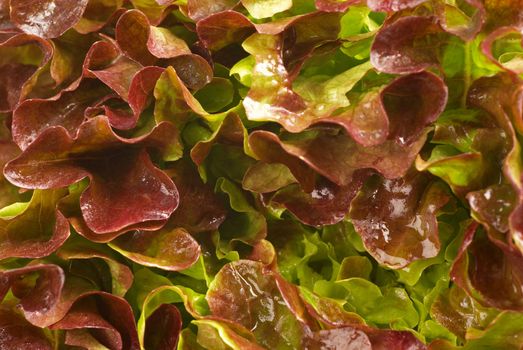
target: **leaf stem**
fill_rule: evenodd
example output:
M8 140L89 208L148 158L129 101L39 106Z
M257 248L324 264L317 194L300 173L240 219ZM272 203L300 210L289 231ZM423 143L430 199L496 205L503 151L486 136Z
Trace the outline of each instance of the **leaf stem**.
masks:
M60 339L59 330L54 330L53 332L52 330L53 342L53 350L58 350L60 347Z

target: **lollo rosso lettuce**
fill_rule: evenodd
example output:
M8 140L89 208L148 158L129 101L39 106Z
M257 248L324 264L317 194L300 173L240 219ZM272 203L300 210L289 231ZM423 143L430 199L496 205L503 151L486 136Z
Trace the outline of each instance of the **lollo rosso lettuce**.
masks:
M55 0L0 0L0 319L0 349L175 350L517 350L523 349L523 20L522 0Z

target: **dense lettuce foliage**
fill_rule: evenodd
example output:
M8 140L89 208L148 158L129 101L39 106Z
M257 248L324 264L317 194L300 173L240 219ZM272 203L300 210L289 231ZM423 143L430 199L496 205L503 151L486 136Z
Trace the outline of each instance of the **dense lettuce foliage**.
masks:
M457 350L518 350L523 348L523 164L520 144L523 140L523 0L0 0L0 223L0 349L185 350Z

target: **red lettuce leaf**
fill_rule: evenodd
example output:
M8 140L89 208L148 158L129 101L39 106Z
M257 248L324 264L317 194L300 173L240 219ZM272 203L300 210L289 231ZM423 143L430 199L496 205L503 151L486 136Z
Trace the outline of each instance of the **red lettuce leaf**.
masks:
M0 91L0 111L7 112L15 108L16 104L18 103L23 86L26 81L31 78L35 70L33 66L17 64L7 64L0 67L1 86Z
M367 331L367 334L372 344L372 350L385 350L393 348L395 349L410 350L426 350L427 348L424 344L411 333L407 331L389 331L377 329L372 329Z
M252 22L245 16L239 12L231 11L225 11L223 12L218 12L198 21L196 27L198 35L201 41L209 50L216 51L234 43L240 43L256 30Z
M484 307L468 295L460 288L455 285L438 296L431 306L430 313L432 318L436 320L461 338L465 339L467 330L471 328L485 328L497 313L496 309L491 309Z
M307 329L305 325L297 320L287 306L287 302L280 292L277 284L269 271L263 271L263 265L257 262L245 260L241 260L224 266L216 276L212 283L206 296L212 315L235 322L248 329L252 329L258 343L264 347L273 348L282 347L299 348L306 333ZM281 320L285 320L283 325Z
M484 6L488 15L486 26L488 28L498 27L503 26L512 26L523 27L523 9L522 5L521 0L512 0L502 1L484 0Z
M86 294L78 297L69 307L67 312L61 320L53 324L48 328L56 330L58 329L65 330L75 330L88 329L90 334L101 344L115 350L136 350L140 349L134 317L130 305L123 299L107 293L99 292L95 294ZM75 340L75 345L83 345ZM68 340L66 335L66 345Z
M427 0L367 0L367 6L374 11L385 11L389 12L396 11L400 11L406 9L415 7Z
M415 142L422 134L425 129L430 123L434 122L443 111L447 102L448 90L443 81L435 75L425 72L422 73L409 75L397 79L390 83L383 91L382 96L384 107L388 114L390 126L388 140L394 140L401 145L407 145Z
M492 61L496 65L502 69L512 74L516 75L523 73L523 70L516 64L513 68L509 65L510 61L506 63L502 63L498 58L494 57L493 48L496 41L505 37L512 35L516 35L521 37L521 42L520 46L523 47L523 40L522 31L519 27L507 26L505 27L501 27L489 33L487 37L483 41L481 44L482 51L488 59Z
M182 318L176 306L169 304L162 304L147 318L145 331L144 344L146 349L169 350L173 350L177 349L178 338L182 328Z
M127 232L134 230L145 230L152 231L160 229L167 223L167 219L154 221L147 221L128 226L116 231L105 233L97 233L90 229L83 217L80 202L80 198L87 185L80 185L67 196L63 198L59 205L60 210L68 220L75 230L77 232L84 237L91 241L101 243L106 243Z
M412 138L417 137L425 125L435 120L442 111L447 101L447 88L439 77L426 72L397 79L378 93L367 93L356 106L336 116L330 115L338 108L348 106L348 100L345 104L341 101L349 89L343 85L355 85L355 76L361 77L370 69L365 65L354 67L325 84L322 91L314 91L315 86L306 86L307 93L312 95L314 101L307 101L292 89L292 81L287 71L280 53L283 49L282 40L274 36L255 34L244 42L245 49L255 57L256 62L253 73L251 89L243 102L248 118L257 121L276 121L291 132L300 132L314 123L330 123L342 125L355 140L365 145L375 145L383 142L388 133L388 119L402 118L407 115L412 119L410 123L417 123L416 130L411 130ZM389 120L393 128L408 124L402 124L395 120ZM388 137L404 137L393 129ZM412 99L416 99L417 103L410 103ZM336 93L336 99L331 96Z
M287 151L284 144L280 140L277 135L266 131L255 131L249 135L249 146L259 159L268 163L279 163L283 164L289 168L292 174L301 185L305 191L310 192L314 188L315 176L314 171L310 168L299 158Z
M39 74L50 60L53 54L53 48L49 42L36 36L25 34L9 33L7 37L0 40L0 54L5 59L5 63L0 66L0 80L0 112L8 112L13 110L19 101L27 96L36 83ZM28 48L31 53L20 58L17 50L22 48Z
M5 31L17 30L16 29L16 28L12 22L10 21L9 10L9 0L1 0L0 3L0 30Z
M434 7L434 12L438 17L441 27L447 32L457 36L466 41L473 40L481 30L486 19L486 12L484 6L480 0L464 0L451 5L445 2L435 2Z
M360 4L363 0L341 0L343 1L337 0L315 0L315 5L318 10L328 12L344 12L351 6Z
M134 317L130 306L124 299L108 293L96 290L95 286L86 279L81 270L70 273L66 276L61 268L56 265L35 265L1 272L0 292L4 295L10 289L14 296L19 299L19 306L25 317L32 324L39 327L48 327L52 329L81 329L98 328L99 332L93 332L91 338L109 342L109 346L116 345L115 349L140 349ZM73 341L85 342L85 338L73 333L71 336ZM122 346L118 347L120 338Z
M82 76L83 66L85 58L91 47L99 38L98 36L93 34L87 35L83 35L71 30L58 38L53 39L51 43L53 47L53 56L50 63L49 73L55 83L57 89L65 87L70 90L77 84L76 80Z
M476 217L476 219L487 227L491 227L498 232L505 233L509 231L509 215L513 212L517 197L512 187L506 183L502 185L493 185L481 190L467 193L467 199L472 210Z
M0 347L7 349L21 349L29 347L35 350L49 350L53 349L50 339L47 338L43 330L28 323L22 316L15 312L4 307L0 308Z
M73 91L64 90L61 94L48 99L29 99L22 102L13 112L13 120L12 125L13 139L22 150L26 149L37 137L42 131L49 127L56 126L61 126L66 129L71 137L75 137L80 126L86 117L85 115L87 108L91 107L110 93L109 89L93 80L85 80Z
M80 200L83 216L87 223L95 232L104 233L115 231L143 221L156 221L166 219L176 208L178 204L178 193L176 188L167 176L153 165L144 151L138 153L132 152L125 156L104 160L112 162L110 168L106 163L91 170L92 182L89 188L85 191ZM120 171L116 173L114 169L115 164Z
M61 35L76 24L80 19L88 4L88 0L68 1L70 0L10 0L10 16L11 20L15 25L26 33L35 35L44 38L54 38Z
M154 109L154 114L156 121L163 121L167 120L173 122L180 130L189 121L194 113L200 115L207 115L201 106L188 89L176 70L171 66L166 68L158 80L154 90L154 98L156 99ZM210 81L212 74L211 69L211 76L204 73L204 77L202 82L201 75L193 76L197 85ZM193 70L189 70L185 72L190 75Z
M133 7L142 12L147 16L153 25L157 25L163 21L169 14L173 10L173 6L172 1L141 0L130 0Z
M357 328L349 327L343 327L315 332L309 344L310 349L333 349L356 350L385 350L389 349L408 350L424 350L428 348L420 341L414 337L411 333L407 332L390 331L369 329L365 331Z
M221 144L227 144L241 146L244 141L244 128L240 117L234 113L229 113L212 136L206 140L198 141L191 150L190 154L191 158L196 165L201 166L210 153L214 145L218 143Z
M11 134L4 124L0 128L0 167L3 169L7 162L15 158L20 154L20 150L12 140ZM0 176L0 209L15 202L20 201L20 196L19 189L7 180L2 173Z
M416 260L436 257L440 248L440 243L438 235L437 211L448 202L449 197L441 183L433 183L425 174L411 172L402 178L391 180L376 177L370 178L359 194L352 202L350 213L351 220L356 230L360 235L367 250L378 262L393 268L401 268Z
M91 46L85 57L83 65L83 78L96 78L105 84L120 96L124 101L128 101L130 85L134 76L143 68L141 64L125 56L118 47L115 41L111 38L104 36L104 40L96 42Z
M110 122L112 127L124 130L135 128L142 113L148 106L153 98L153 93L156 83L164 70L163 68L155 66L148 66L141 69L133 76L128 89L128 104L132 113L126 110L122 111L114 110L106 105L99 106L99 109L108 116ZM85 114L96 114L96 108L85 110ZM107 95L105 99L110 99L115 98L115 95ZM99 104L105 103L105 100L101 100Z
M252 83L251 88L243 103L247 115L250 120L261 121L274 121L278 122L291 132L299 132L309 126L301 121L306 118L307 106L302 97L292 90L292 82L286 69L281 54L283 42L282 37L264 34L255 34L244 41L243 45L247 52L253 55L256 61L253 71Z
M152 99L153 92L157 82L164 70L163 68L152 66L148 66L136 73L131 82L129 89L129 98L128 96L129 105L134 113L134 117L137 121L141 113L145 110Z
M170 216L168 227L181 227L193 234L209 231L217 230L226 218L227 212L224 204L221 200L214 192L211 186L203 183L193 164L186 161L178 161L173 168L166 170L176 185L179 193L179 205L175 212Z
M212 68L207 60L200 55L188 53L189 54L183 54L167 60L167 64L175 69L180 79L182 80L186 87L192 90L198 90L202 88L212 80L213 74Z
M240 13L232 11L224 11L212 15L197 23L197 33L206 47L213 50L217 50L234 43L241 43L254 29L261 35L255 36L251 40L252 51L258 51L257 46L278 46L282 49L277 55L283 55L283 62L290 68L292 73L297 74L302 62L307 58L317 49L328 44L336 46L340 27L339 21L341 15L337 13L313 12L286 18L266 23L256 24ZM273 36L270 42L257 42L268 36ZM244 46L248 53L252 52ZM281 42L284 36L286 42ZM267 53L262 51L262 55Z
M92 298L87 297L76 301L66 315L61 320L50 327L50 329L57 330L67 330L64 344L88 347L93 340L110 349L122 349L122 337L116 329L99 314L98 307L96 301ZM88 344L85 339L80 339L81 329L87 329L91 338Z
M26 209L18 215L12 218L0 219L0 259L16 257L33 258L40 258L49 255L61 246L69 236L69 223L63 215L57 208L57 203L64 194L64 190L52 190L48 191L35 191L31 200Z
M70 264L70 272L80 269L84 278L88 279L94 284L98 285L102 289L108 291L117 296L123 297L132 285L133 281L133 274L128 266L118 261L111 250L101 245L95 245L87 241L72 237L57 251L56 255L64 260L68 260Z
M165 141L176 135L176 130L168 123L159 124L150 134L134 139L124 139L113 133L106 118L101 116L89 120L81 126L76 138L72 139L63 127L48 128L17 158L6 165L4 173L9 180L21 187L36 189L58 188L70 185L86 177L91 178L91 184L81 196L80 203L83 216L88 226L97 233L113 232L141 222L164 220L175 210L178 204L178 193L174 184L164 173L153 165L143 148L148 146L161 149L165 147Z
M396 178L402 176L406 173L423 144L425 140L424 135L410 145L401 145L393 141L387 141L379 146L365 147L359 145L347 136L340 132L334 132L326 130L313 130L307 135L295 140L282 141L276 135L266 131L256 131L250 134L249 144L255 154L262 160L270 163L277 162L287 165L295 177L302 185L305 191L311 191L309 184L314 183L308 180L312 178L311 169L340 186L345 186L349 184L355 171L359 169L373 168L387 178Z
M334 329L320 330L318 325L307 311L310 307L297 291L295 286L287 282L269 266L264 267L261 263L243 260L224 265L211 285L206 297L208 301L212 314L239 324L248 329L252 330L258 344L271 348L278 347L286 347L310 349L362 349L383 350L391 348L405 350L411 349L422 350L427 348L409 332L373 329L356 322L351 318L348 323ZM281 319L285 320L285 326L281 327Z
M174 229L164 228L158 231L132 231L126 234L121 235L109 243L109 246L116 250L127 258L142 265L155 267L167 270L174 271L182 270L187 268L194 264L198 259L200 255L200 247L198 243L185 229L179 228Z
M253 350L262 350L267 348L257 345L251 332L239 325L226 320L209 317L202 320L193 321L198 327L198 335L193 344L187 344L187 349L208 349L223 348L228 346L232 349Z
M502 309L519 311L523 310L523 256L520 251L498 240L489 238L484 232L477 233L478 223L473 223L468 226L461 246L451 271L451 277L456 284L474 298L484 305Z
M444 180L460 198L464 198L469 192L484 189L502 176L502 169L498 166L506 156L509 147L505 133L488 114L477 110L470 110L464 114L463 110L451 110L438 119L431 142L436 145L432 150L429 158L425 161L419 155L416 161L416 169L421 170L426 170Z
M239 0L187 0L187 6L188 14L190 18L197 22L211 15L222 11L229 10L235 7L239 2Z
M314 187L314 172L317 172L342 188L351 184L353 172L359 169L372 168L380 172L387 178L394 178L404 175L424 142L425 127L437 118L445 106L447 90L440 78L428 73L420 73L399 78L386 87L380 95L383 110L387 112L390 124L385 134L389 139L379 144L368 147L364 147L341 133L331 133L319 129L315 132L310 131L308 135L304 133L303 137L291 138L287 141L283 141L274 134L266 131L255 131L249 135L249 144L253 152L262 160L269 163L281 163L287 166L306 192L311 192ZM375 139L372 134L365 135L366 125L353 124L349 127L353 134L362 135L365 144L370 143L365 138ZM366 112L361 111L361 119L367 116ZM304 196L298 203L304 203ZM355 114L360 113L357 106ZM351 201L340 201L347 204ZM365 99L361 105L365 106ZM343 189L340 193L347 193ZM336 220L341 219L338 214ZM408 122L404 121L407 115ZM325 157L325 151L329 156ZM331 203L339 203L335 200Z
M351 326L365 325L364 321L360 316L355 313L347 311L343 308L343 306L338 300L319 296L315 294L302 287L299 291L302 299L309 314L327 328L341 328Z
M126 11L121 8L125 0L89 0L86 8L80 20L74 27L75 30L82 34L99 31L120 11Z
M314 124L331 124L340 125L355 141L364 146L373 146L381 144L387 139L394 139L401 144L411 143L420 136L426 126L434 121L444 109L448 94L446 86L440 78L432 74L424 72L417 74L413 74L398 78L377 91L371 91L360 96L348 110L335 115L324 117L315 117ZM342 88L337 94L335 89L328 89L318 97L322 102L327 96L335 94L337 100L341 100L346 91ZM320 101L320 108L330 110L343 106L334 104L327 106ZM349 73L357 74L358 66L347 71L333 80Z
M314 52L323 48L331 50L339 45L338 35L341 27L340 23L341 13L331 13L318 11L292 17L270 23L261 24L256 26L258 32L264 34L269 34L274 35L278 34L286 39L282 45L282 49L283 61L293 77L298 73L304 60L310 57Z
M331 225L342 221L346 216L352 201L362 185L364 180L369 174L364 171L360 171L355 173L351 182L345 186L338 186L327 180L318 181L311 193L306 193L297 185L291 185L280 190L270 197L270 202L282 205L299 219L303 223L314 226Z
M438 63L436 53L433 49L434 46L430 44L431 40L431 34L437 34L442 30L433 17L410 16L400 18L393 22L385 25L377 34L371 48L370 58L373 65L378 71L394 74L403 74L420 72Z
M20 299L19 306L25 317L29 322L39 327L45 327L59 320L63 315L53 318L46 319L49 311L55 309L60 300L63 296L62 290L64 285L65 277L63 270L56 265L44 264L37 264L19 268L0 272L0 299L3 299L10 289L14 296Z
M165 59L187 54L191 53L185 41L177 37L166 28L152 26L146 16L141 12L137 10L130 10L121 16L118 21L116 27L116 40L120 48L131 58L146 66L155 64L159 58Z
M129 57L146 66L153 65L158 59L150 53L148 46L148 41L150 37L150 23L146 15L138 10L129 10L120 17L115 28L116 40L121 50Z
M520 146L516 132L521 130L523 115L521 109L521 102L523 86L519 80L510 74L500 74L493 77L484 77L476 80L470 89L468 97L468 103L473 106L478 107L489 113L496 121L500 128L502 128L506 135L506 148L508 151L502 165L503 174L512 187L517 196L517 199L512 212L509 217L510 236L518 247L520 252L523 252L523 246L521 243L521 238L523 230L519 224L521 221L520 217L521 203L523 203L523 178L521 174L520 157L521 157Z

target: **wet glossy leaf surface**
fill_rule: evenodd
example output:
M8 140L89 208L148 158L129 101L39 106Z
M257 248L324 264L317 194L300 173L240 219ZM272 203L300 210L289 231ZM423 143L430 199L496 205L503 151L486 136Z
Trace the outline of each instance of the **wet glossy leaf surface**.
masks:
M523 164L521 149L523 130L523 0L216 0L0 0L0 305L0 349L193 350L519 350L523 345Z

